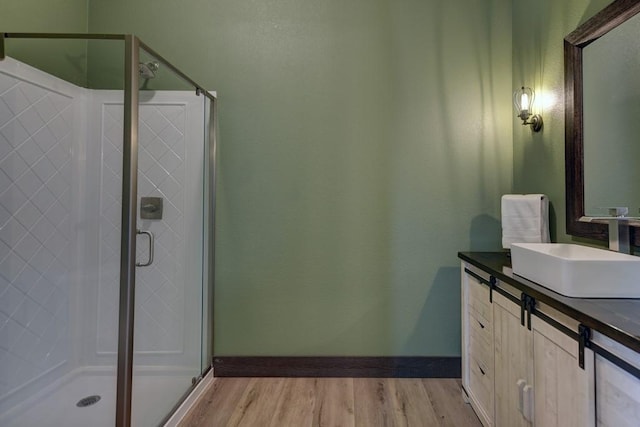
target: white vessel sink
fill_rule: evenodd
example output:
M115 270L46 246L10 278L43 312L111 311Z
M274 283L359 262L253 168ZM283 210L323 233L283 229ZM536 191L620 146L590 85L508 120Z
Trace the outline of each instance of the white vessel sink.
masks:
M514 273L563 295L571 297L594 298L640 298L640 257L615 252L606 250L571 244L535 243L515 243L511 245L512 269Z

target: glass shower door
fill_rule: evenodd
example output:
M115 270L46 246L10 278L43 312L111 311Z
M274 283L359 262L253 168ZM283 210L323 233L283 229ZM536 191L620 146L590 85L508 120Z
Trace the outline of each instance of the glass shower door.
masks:
M132 404L132 426L157 426L190 389L194 378L201 375L202 316L204 221L204 168L205 154L204 111L205 97L197 95L192 85L182 79L160 59L141 49L139 69L138 155L137 244L135 279L134 354Z
M203 345L202 337L210 335L211 303L206 304L207 317L203 317L203 301L210 298L210 288L203 288L203 257L208 249L205 179L209 156L205 119L209 113L209 98L196 95L195 84L168 63L139 48L140 41L132 35L108 35L3 33L4 53L24 62L9 57L0 62L0 338L0 426L60 425L133 426L160 425L207 366L211 356L211 338Z
M120 228L120 197L122 153L122 115L123 89L121 79L106 88L88 85L93 76L83 59L95 49L121 59L124 53L123 38L85 40L81 34L64 38L49 38L45 35L19 35L5 38L7 58L0 62L0 425L10 427L44 425L85 426L114 426L116 379ZM110 76L123 76L122 60L112 62L104 72ZM94 101L107 92L113 103L102 110ZM115 121L100 121L115 112Z

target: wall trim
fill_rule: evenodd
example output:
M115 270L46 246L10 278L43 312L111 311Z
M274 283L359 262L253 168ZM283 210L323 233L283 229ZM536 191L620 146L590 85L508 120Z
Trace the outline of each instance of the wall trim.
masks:
M221 356L213 358L216 377L360 377L383 378L461 378L461 357L276 357L249 357Z

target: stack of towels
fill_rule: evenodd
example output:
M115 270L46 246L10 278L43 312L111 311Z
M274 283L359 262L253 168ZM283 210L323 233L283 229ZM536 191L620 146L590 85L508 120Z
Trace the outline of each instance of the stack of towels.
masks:
M502 196L501 206L502 228L502 244L504 249L510 249L512 243L546 243L550 241L549 231L548 198L545 194L535 194L519 195L509 194Z

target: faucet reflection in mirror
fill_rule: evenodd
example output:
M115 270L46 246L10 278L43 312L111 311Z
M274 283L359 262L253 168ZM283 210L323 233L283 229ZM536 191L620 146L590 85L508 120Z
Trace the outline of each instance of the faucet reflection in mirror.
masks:
M627 216L629 210L628 207L607 207L609 214L608 216L582 216L578 221L585 222L607 222L608 226L609 248L610 250L627 254L632 254L630 240L629 227L630 223L636 223L640 221L640 217L631 217Z
M522 86L521 89L514 91L513 97L514 105L518 113L517 116L523 121L523 125L529 125L534 132L538 132L542 129L543 123L541 115L537 114L532 115L531 111L535 97L535 93L531 88Z

